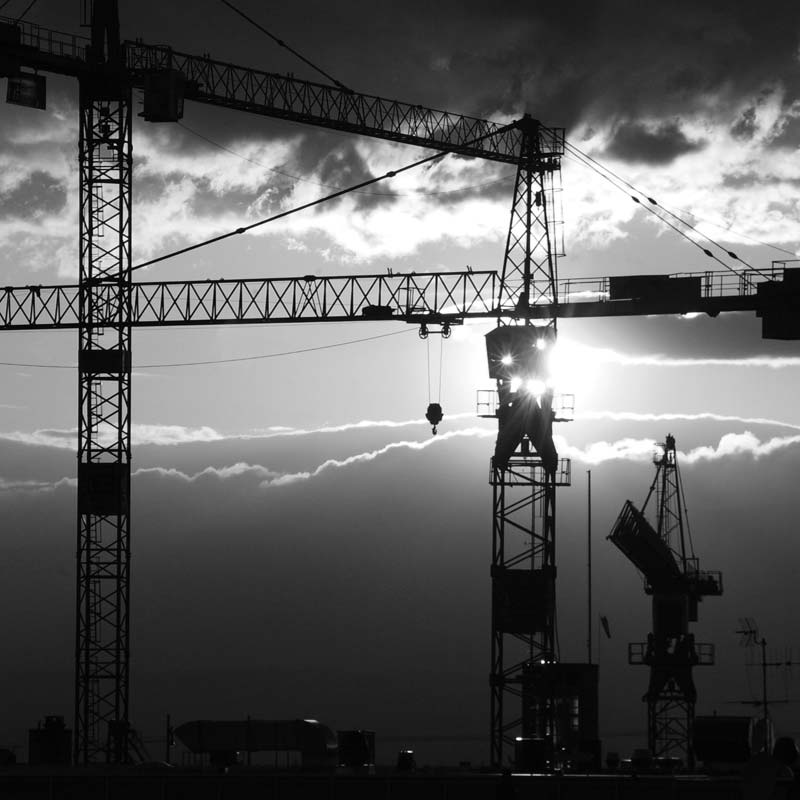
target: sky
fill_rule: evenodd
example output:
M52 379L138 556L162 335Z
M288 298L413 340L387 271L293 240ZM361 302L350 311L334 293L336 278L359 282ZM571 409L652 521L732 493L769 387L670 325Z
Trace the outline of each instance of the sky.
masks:
M176 719L314 717L336 728L372 728L385 761L402 746L415 746L419 762L488 761L491 505L488 471L496 424L475 416L475 391L489 387L483 338L492 323L464 324L446 341L420 339L411 325L355 323L140 330L134 334L131 720L149 739L159 737L166 712ZM549 126L564 126L568 142L695 226L689 238L709 237L756 269L797 258L800 164L800 10L794 2L688 2L456 3L318 2L274 5L238 0L237 6L335 78L356 91L505 122L528 112ZM754 314L561 321L563 391L575 392L575 421L556 426L558 452L572 460L573 485L558 497L558 628L562 660L586 659L587 472L591 469L594 610L610 620L611 639L593 637L601 676L601 736L608 750L644 745L646 669L627 666L627 642L644 641L652 628L639 574L605 538L626 498L641 504L652 479L654 443L676 436L694 547L703 567L723 571L725 594L702 603L696 638L717 645L717 667L697 669L698 713L741 713L761 689L752 651L739 645L739 618L753 617L777 659L795 646L797 471L800 466L800 346L762 339ZM0 334L0 598L4 629L0 745L25 749L26 730L48 713L72 717L77 386L75 332L19 332ZM511 167L450 157L359 193L139 272L140 280L346 275L501 268L513 186ZM412 148L188 103L181 124L134 126L134 264L230 230L412 162L425 154ZM4 285L77 283L77 86L49 75L46 112L4 105L0 114L0 276ZM580 160L565 156L562 173L565 256L559 262L560 277L704 271L711 262L694 243L670 230ZM123 37L311 80L325 80L216 0L167 4L119 0ZM80 34L78 5L38 0L25 19L49 28ZM770 692L778 699L799 697L796 677L774 668ZM779 732L800 734L795 705L774 708ZM436 438L423 418L429 401L441 402L445 415ZM0 12L16 18L29 3L9 0ZM207 366L191 363L263 356Z

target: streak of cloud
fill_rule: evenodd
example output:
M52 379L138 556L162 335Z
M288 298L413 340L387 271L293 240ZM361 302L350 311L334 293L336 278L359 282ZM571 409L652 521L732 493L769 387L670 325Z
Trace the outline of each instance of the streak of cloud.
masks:
M375 429L393 429L417 426L427 426L431 424L423 419L404 420L365 420L335 425L324 425L317 428L297 428L278 426L250 433L224 434L209 426L190 427L177 425L155 424L133 424L132 429L132 442L134 446L171 446L194 443L206 443L236 440L254 440L315 435ZM29 445L77 450L77 428L67 429L41 429L30 432L0 432L0 439ZM446 415L446 420L453 421L474 418L472 411ZM104 434L100 431L100 438L104 441ZM105 438L112 434L106 431Z
M679 413L675 412L663 413L649 413L622 411L587 411L575 413L575 421L592 420L603 420L641 422L701 421L724 422L736 422L748 425L755 425L776 426L800 430L800 425L776 419L757 417L744 417L733 415L727 415L710 412L690 413Z
M13 492L22 493L31 493L52 492L62 488L68 488L74 490L77 488L77 478L72 478L64 477L56 481L20 480L10 480L0 477L0 493L9 493Z
M284 426L268 428L263 432L242 435L236 438L269 438L285 436L304 436L328 433L337 433L355 430L363 430L377 428L387 428L392 429L420 425L430 425L424 418L398 421L386 420L362 420L357 422L334 425L326 425L316 428L308 429L292 428ZM446 415L446 420L451 421L472 418L476 415L472 412L460 412Z
M423 441L409 441L393 442L379 449L358 454L342 459L328 459L313 470L293 473L288 473L266 480L260 484L262 488L285 485L311 479L328 470L341 468L372 461L381 456L398 449L422 450L436 443L459 437L467 437L489 438L495 435L492 431L481 428L470 428L457 431L451 431Z
M756 460L800 444L800 435L776 437L763 441L748 430L741 433L727 433L721 437L716 447L709 445L698 446L686 452L679 451L679 461L683 464L694 464L705 461L709 462L737 456L750 456ZM651 439L624 438L613 442L601 441L591 443L583 447L570 445L565 437L554 437L560 455L584 463L592 465L614 460L637 461L649 460L657 451L657 443Z
M286 485L315 478L326 471L368 462L394 451L402 449L416 451L424 450L431 446L451 439L468 437L487 438L494 437L494 431L481 428L468 428L460 430L447 432L421 441L410 440L390 443L381 448L356 454L342 459L329 459L312 470L290 473L281 473L262 465L239 462L230 466L220 467L209 466L195 473L189 474L175 468L154 467L140 468L131 473L133 477L152 475L179 480L186 483L194 483L203 478L215 478L222 480L246 476L259 478L261 489Z
M132 472L132 477L156 475L160 477L176 479L186 483L194 483L203 478L215 478L223 481L244 476L254 476L260 480L270 480L281 476L281 474L263 466L244 462L239 462L225 467L216 467L210 466L190 475L176 468L152 467L139 468Z
M184 444L195 442L209 442L220 441L227 438L209 426L203 426L195 428L173 425L133 424L132 429L132 445L159 445L166 446ZM0 433L0 439L35 446L53 447L60 449L77 450L78 434L76 427L71 429L40 429L30 432L13 431ZM111 442L112 432L100 430L97 434L100 442Z
M203 479L226 481L248 477L257 481L260 489L268 489L309 481L327 472L370 462L399 450L418 451L458 438L492 438L496 435L492 429L473 427L448 432L423 440L406 440L390 443L380 448L355 454L342 459L328 459L313 469L295 472L281 472L262 465L239 462L221 467L209 466L194 473L187 473L173 467L143 467L131 472L134 478L149 476L180 481L185 484L194 484ZM679 450L679 458L682 464L697 464L748 455L754 459L764 458L800 444L800 434L762 440L750 431L727 433L721 436L717 445L701 445L684 452ZM563 436L554 436L560 456L591 465L612 461L648 461L657 452L658 444L652 439L625 437L612 442L598 441L581 446L573 445ZM0 477L0 492L27 492L50 491L63 487L76 488L77 479L65 477L55 482L31 480L11 481ZM673 419L714 419L718 421L746 421L742 418L708 414L686 415L666 414L642 415L629 412L603 412L604 417L653 421ZM799 430L800 426L764 419L754 419L759 424L777 424Z
M569 348L589 363L599 363L614 364L625 366L680 368L698 368L712 367L785 369L800 367L800 356L780 356L762 355L737 358L701 357L682 357L678 358L655 354L631 355L619 352L609 348L598 348L570 343Z

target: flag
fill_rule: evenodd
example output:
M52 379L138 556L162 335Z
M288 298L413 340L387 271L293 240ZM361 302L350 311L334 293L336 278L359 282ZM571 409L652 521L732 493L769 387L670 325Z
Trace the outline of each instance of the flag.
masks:
M607 638L611 638L610 628L607 616L601 616L600 619L601 624Z

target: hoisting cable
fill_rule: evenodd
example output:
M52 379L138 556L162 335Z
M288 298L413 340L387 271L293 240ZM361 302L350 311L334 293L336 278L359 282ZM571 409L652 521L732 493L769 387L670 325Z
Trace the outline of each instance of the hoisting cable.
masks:
M798 256L796 252L761 240L738 231L734 231L730 226L725 225L698 216L690 210L677 208L674 210L692 217L699 222L703 222L720 230L730 232L741 238L749 240L757 244L794 257Z
M288 351L220 359L186 362L147 364L135 364L133 369L153 369L157 368L203 366L244 362L276 358L341 347L409 333L413 330L409 328L403 330L356 339ZM77 365L23 363L1 361L0 366L48 369L76 369Z
M436 435L438 431L438 424L443 420L443 413L441 403L442 371L442 352L444 335L442 335L440 342L439 375L437 401L433 402L431 398L431 370L430 347L430 338L426 337L427 372L428 386L428 406L425 416L432 427L432 434Z
M426 353L427 375L428 397L428 401L430 405L431 401L431 383L430 360L430 339L429 337L425 339L426 345Z
M33 7L36 4L37 0L32 0L27 7L22 13L15 21L15 24L17 24L23 20L24 18Z
M155 258L131 267L132 272L226 239L236 235L243 234L253 229L271 222L287 217L300 211L308 209L395 176L427 163L446 157L452 151L443 150L397 169L346 188L288 210L206 240L188 246ZM516 127L516 123L512 123L461 144L460 147L469 147L485 139L493 137ZM95 283L114 282L118 280L116 275L92 279L89 283Z
M442 334L440 337L440 347L439 370L439 379L438 394L437 398L441 404L442 391L442 387L443 357L443 348L445 336Z
M604 170L611 172L590 157L585 155L573 146L567 145L573 152L569 153L575 160L590 168L618 189L629 196L631 200L652 214L664 224L698 248L707 256L716 261L726 269L738 275L738 271L731 267L699 242L687 234L687 232L659 214L653 206L661 208L653 198L647 197L651 205L644 204L638 196L628 193L630 189L645 196L625 181L612 173L608 175ZM691 229L691 225L678 218L681 223Z
M262 26L227 0L221 0L224 4L270 38L280 46L286 49L307 65L324 76L340 89L349 93L353 93L353 90L349 88L334 78L322 69L310 61Z
M695 226L651 197L647 197L647 201L652 205L660 209L680 223L704 238L724 252L728 257L743 264L749 269L754 271L763 277L767 277L753 266L725 247L705 233L701 233ZM643 196L647 196L631 183L608 167L600 163L588 154L579 150L573 145L569 145L572 149L607 172L631 190ZM634 202L642 202L634 198ZM706 255L711 255L705 250ZM659 218L663 220L660 214Z
M192 134L211 145L237 158L296 182L300 182L337 190L342 187L291 174L275 167L270 167L265 164L235 151L219 143L179 121L177 125ZM480 183L469 185L454 189L434 191L414 190L406 193L357 191L357 193L369 196L392 197L440 196L460 193L480 189L509 181L516 173L510 172L500 177Z
M696 246L707 256L718 262L727 270L739 275L740 271L733 268L721 259L682 229L667 219L655 209L659 209L676 220L682 225L706 240L724 252L731 258L741 263L750 270L766 279L771 279L768 275L749 264L732 251L728 250L709 236L700 232L697 228L673 212L661 205L653 198L648 196L630 183L596 160L567 141L566 147L573 158L594 171L614 186L630 196L632 200L654 215L664 224ZM637 195L646 198L648 205ZM630 190L637 194L629 194Z

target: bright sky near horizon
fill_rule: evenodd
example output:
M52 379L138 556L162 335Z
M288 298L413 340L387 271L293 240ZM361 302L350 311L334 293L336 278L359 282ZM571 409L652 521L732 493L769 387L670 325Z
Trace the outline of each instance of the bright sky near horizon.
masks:
M337 727L367 727L387 736L465 732L481 738L488 729L490 490L486 479L495 426L474 416L475 389L488 388L483 337L490 324L465 324L447 342L420 340L408 325L366 323L136 331L134 342L133 722L157 736L161 717L313 716ZM758 269L800 252L800 10L793 2L581 2L534 11L531 4L340 2L274 6L239 0L240 7L347 86L363 92L501 121L529 112L549 125L567 127L567 140ZM652 443L676 435L696 548L703 566L724 571L726 594L702 607L697 639L717 643L719 666L698 677L700 713L749 696L751 674L734 633L739 616L756 617L771 645L799 645L784 609L795 604L796 477L800 466L800 345L761 340L759 320L740 314L721 317L563 320L564 390L576 393L576 422L557 426L559 452L573 460L574 487L559 494L559 633L565 659L584 658L586 469L594 473L595 606L610 618L614 637L599 647L604 740L644 742L644 671L626 665L627 641L643 641L650 629L648 602L633 568L604 539L624 499L642 500L652 479ZM0 686L18 687L0 724L0 746L23 743L25 729L48 713L71 715L74 580L76 373L75 333L3 332L0 336L0 594L15 655L0 664ZM450 157L357 194L139 272L141 281L501 268L513 183L510 167ZM187 103L179 125L134 124L134 263L219 234L416 160L422 154L410 148ZM77 86L48 75L48 110L41 112L5 104L0 111L0 277L4 286L77 282ZM703 271L710 259L584 165L569 156L563 162L565 257L559 261L560 277ZM122 36L257 68L323 81L216 0L169 4L120 0ZM78 5L38 0L26 18L45 27L78 33ZM422 417L429 399L442 401L446 417L434 439ZM161 366L299 351L305 353L214 365ZM440 757L487 758L485 742ZM28 2L9 0L0 13L15 18ZM800 734L789 705L779 722ZM381 336L331 350L316 347Z

